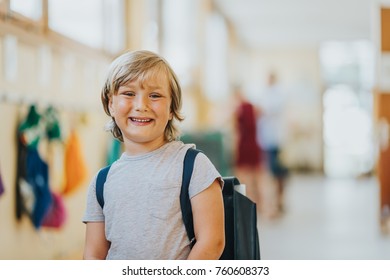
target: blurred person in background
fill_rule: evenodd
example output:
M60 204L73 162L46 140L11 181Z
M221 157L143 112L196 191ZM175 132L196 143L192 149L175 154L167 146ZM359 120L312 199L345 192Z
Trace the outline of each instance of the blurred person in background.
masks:
M287 175L288 177L288 169L283 163L280 156L283 142L285 129L283 116L285 108L285 97L283 92L277 82L277 77L275 73L272 72L268 74L267 87L259 102L257 122L257 140L265 154L267 165L276 187L276 211L276 215L281 214L284 210L284 191Z
M236 135L234 166L236 176L240 181L241 183L246 185L246 192L248 197L257 204L257 209L259 209L261 201L260 189L262 157L262 152L258 144L256 137L256 109L254 105L245 98L242 88L236 86L234 89L234 101L237 107L235 109L234 119Z

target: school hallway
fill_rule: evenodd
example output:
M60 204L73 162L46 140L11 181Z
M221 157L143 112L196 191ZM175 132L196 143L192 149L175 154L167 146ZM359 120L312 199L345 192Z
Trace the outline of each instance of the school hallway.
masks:
M376 177L367 177L356 179L337 179L327 178L321 175L292 175L286 187L285 200L285 213L278 218L270 219L261 214L258 218L258 226L260 242L261 259L268 260L390 260L390 234L381 233L379 209L379 187Z

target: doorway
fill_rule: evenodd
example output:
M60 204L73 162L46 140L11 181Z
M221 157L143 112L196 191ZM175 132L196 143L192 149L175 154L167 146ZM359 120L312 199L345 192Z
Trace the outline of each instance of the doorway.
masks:
M375 146L373 126L373 105L372 90L374 82L374 53L372 43L368 41L355 41L353 42L328 42L323 44L320 49L320 60L322 77L325 82L325 90L323 96L323 116L324 172L329 177L348 178L371 174L375 164Z

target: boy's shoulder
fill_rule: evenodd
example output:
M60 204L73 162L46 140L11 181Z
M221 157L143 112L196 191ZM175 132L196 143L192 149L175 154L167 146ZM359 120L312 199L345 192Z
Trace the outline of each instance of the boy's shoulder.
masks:
M196 148L195 145L196 144L189 143L185 143L179 140L174 140L176 141L172 141L168 143L167 144L167 149L171 151L173 150L180 151L186 151L190 148Z

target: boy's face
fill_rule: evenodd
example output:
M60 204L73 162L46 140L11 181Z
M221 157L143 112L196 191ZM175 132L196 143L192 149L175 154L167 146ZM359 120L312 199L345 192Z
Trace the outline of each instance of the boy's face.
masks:
M133 80L126 84L119 87L117 94L113 95L109 103L110 112L116 123L122 133L126 151L132 154L138 154L154 150L165 143L165 139L164 132L167 125L168 121L172 119L172 115L170 107L171 103L171 97L169 84L165 75L161 74L157 74L145 79L141 82L139 79Z

